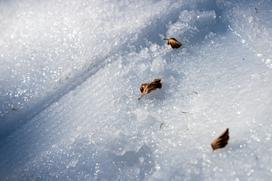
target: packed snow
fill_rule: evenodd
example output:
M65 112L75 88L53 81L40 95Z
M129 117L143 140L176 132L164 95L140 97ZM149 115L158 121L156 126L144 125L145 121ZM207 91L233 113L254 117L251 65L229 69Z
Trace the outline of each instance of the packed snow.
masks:
M269 180L272 176L272 126L271 122L272 116L272 0L242 0L238 2L233 0L184 0L180 1L170 0L149 1L107 0L100 1L90 0L50 0L46 1L24 0L0 1L0 137L0 180L162 180ZM151 81L156 78L162 78L162 87L138 100L140 84ZM231 131L229 143L224 149L212 151L210 143L227 128ZM174 37L183 43L182 49L171 49L163 39Z

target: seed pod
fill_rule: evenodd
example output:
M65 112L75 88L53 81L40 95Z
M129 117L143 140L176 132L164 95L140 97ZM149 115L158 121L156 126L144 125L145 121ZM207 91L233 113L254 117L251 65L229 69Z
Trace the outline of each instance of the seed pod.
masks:
M141 94L141 96L137 99L142 99L140 98L147 94L159 88L159 90L162 86L161 81L161 79L155 79L150 83L145 83L141 84L140 90Z
M213 150L219 149L224 147L228 144L229 136L229 128L227 128L222 134L211 143L211 146Z
M168 38L170 39L165 39L163 40L167 40L167 44L169 45L174 49L180 48L182 45L183 44L174 38Z

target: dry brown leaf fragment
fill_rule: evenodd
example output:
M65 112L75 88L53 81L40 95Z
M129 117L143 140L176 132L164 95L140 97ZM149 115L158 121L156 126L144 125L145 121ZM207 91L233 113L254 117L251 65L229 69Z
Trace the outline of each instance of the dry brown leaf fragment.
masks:
M222 134L211 143L211 146L213 150L219 149L224 147L228 144L229 136L229 128L227 128Z
M145 95L159 88L159 90L162 86L161 79L155 79L150 83L145 83L141 84L140 90L141 94L141 97L140 95L139 99Z
M169 45L174 49L180 48L182 45L183 44L174 38L168 38L170 39L165 39L163 40L167 40L167 44Z

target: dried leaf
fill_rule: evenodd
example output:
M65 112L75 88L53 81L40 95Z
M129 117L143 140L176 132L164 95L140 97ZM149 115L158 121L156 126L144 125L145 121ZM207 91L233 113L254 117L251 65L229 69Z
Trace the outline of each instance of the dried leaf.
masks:
M155 79L150 83L145 83L141 84L140 90L141 92L141 97L139 97L139 99L145 95L159 88L159 90L162 86L161 81L161 79Z
M174 38L170 38L168 39L164 39L167 40L167 44L169 45L174 49L180 48L182 45L183 44Z
M228 144L229 136L229 128L227 128L220 136L211 143L211 146L213 150L219 149L224 147Z

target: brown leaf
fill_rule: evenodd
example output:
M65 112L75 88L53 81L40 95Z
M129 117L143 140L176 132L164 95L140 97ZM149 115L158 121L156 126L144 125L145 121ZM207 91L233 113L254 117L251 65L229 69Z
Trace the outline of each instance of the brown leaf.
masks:
M180 48L182 45L183 44L174 38L170 38L168 39L164 39L167 40L167 44L169 45L174 49Z
M211 143L211 146L213 150L219 149L224 147L228 144L229 136L229 128L227 128L222 134Z
M141 84L140 90L141 92L141 97L139 97L139 99L145 95L159 88L159 90L162 86L161 81L161 79L155 79L150 83L145 83Z

